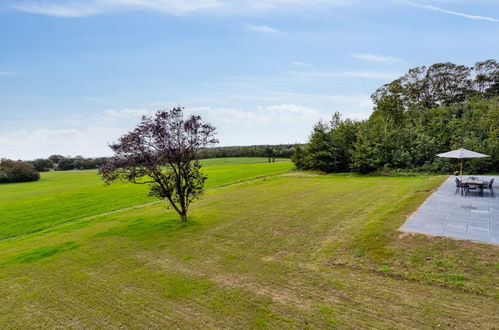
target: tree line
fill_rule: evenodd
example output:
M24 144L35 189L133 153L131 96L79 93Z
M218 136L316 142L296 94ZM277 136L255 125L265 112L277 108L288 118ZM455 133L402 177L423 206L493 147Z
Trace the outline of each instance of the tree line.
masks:
M430 66L411 69L403 76L377 89L371 96L374 104L373 114L366 120L358 121L350 119L343 119L339 113L334 113L330 122L318 122L313 128L308 144L304 146L296 146L292 160L299 169L319 170L325 172L350 172L367 173L375 171L418 171L448 173L457 169L457 162L449 159L437 158L436 154L462 147L490 155L490 158L467 160L466 170L475 173L499 173L499 63L494 60L487 60L470 67L449 63L437 63Z
M97 169L101 166L106 162L108 158L106 157L90 158L86 158L82 156L74 156L76 157L57 155L52 155L47 158L40 158L29 162L35 167L38 171L43 172L54 170L60 171L75 170Z
M239 146L214 147L201 149L199 152L199 159L214 158L241 157L265 157L286 158L290 158L294 153L293 144L281 144L279 145L261 145Z
M283 144L281 145L263 145L241 146L234 146L205 148L201 149L197 155L198 159L237 157L263 157L290 158L293 154L293 144ZM39 158L29 162L38 172L75 170L98 169L110 159L109 157L87 158L80 156L70 157L72 156L52 155L47 158Z

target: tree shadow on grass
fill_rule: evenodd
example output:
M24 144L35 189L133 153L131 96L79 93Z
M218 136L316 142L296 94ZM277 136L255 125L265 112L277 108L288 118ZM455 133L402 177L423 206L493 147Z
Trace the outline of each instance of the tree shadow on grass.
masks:
M27 251L13 256L9 258L5 261L0 263L0 267L14 264L29 263L53 256L54 255L66 251L72 250L81 246L78 243L73 241L69 241L64 243L52 246L43 247Z
M151 218L143 217L136 218L130 221L126 221L124 224L108 229L93 236L93 238L103 238L111 236L117 236L140 240L153 237L169 235L169 234L198 226L200 223L190 216L187 222L182 222L175 216L170 216L166 219L160 220L159 221L156 216Z

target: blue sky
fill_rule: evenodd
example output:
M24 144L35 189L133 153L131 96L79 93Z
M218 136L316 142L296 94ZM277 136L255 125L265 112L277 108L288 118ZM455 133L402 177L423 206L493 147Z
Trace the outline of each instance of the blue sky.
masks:
M185 106L188 113L198 113L218 127L220 145L271 144L305 142L313 124L320 119L328 119L335 110L347 117L367 118L373 109L369 96L375 89L399 76L412 67L447 61L469 65L481 60L498 57L499 51L499 2L494 0L461 1L457 0L422 1L387 0L373 1L351 0L189 0L0 0L0 157L30 159L53 154L95 156L110 155L108 144L132 128L143 114L178 105Z

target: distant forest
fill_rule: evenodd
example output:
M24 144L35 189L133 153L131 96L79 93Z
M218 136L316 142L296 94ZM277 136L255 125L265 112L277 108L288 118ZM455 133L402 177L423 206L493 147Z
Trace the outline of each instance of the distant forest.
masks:
M405 75L377 89L371 96L374 104L374 111L367 120L359 121L341 118L339 113L334 113L330 122L319 122L313 128L309 142L306 146L295 146L295 152L292 158L298 169L318 170L325 172L352 172L366 173L377 171L418 171L448 173L457 170L458 164L457 160L437 158L436 154L462 147L490 155L490 158L466 160L465 169L471 173L499 173L499 63L494 60L487 60L470 67L449 63L441 63L410 69Z
M242 146L215 147L202 149L199 154L199 159L214 158L239 157L257 157L280 158L289 158L293 155L294 147L292 144L284 144L282 145L264 145ZM98 168L106 162L108 158L104 157L94 158L87 158L80 156L73 157L58 155L53 155L47 158L41 158L28 162L33 165L36 170L40 172L44 172L54 170L60 171L94 169Z

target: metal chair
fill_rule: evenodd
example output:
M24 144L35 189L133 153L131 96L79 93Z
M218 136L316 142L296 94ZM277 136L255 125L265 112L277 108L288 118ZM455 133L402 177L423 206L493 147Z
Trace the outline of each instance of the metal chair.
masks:
M489 189L491 193L491 194L494 198L494 192L493 188L494 178L492 178L489 182L483 185L483 189Z
M457 194L460 190L462 196L464 191L465 192L467 193L468 186L467 184L462 182L457 178L455 179L456 185L456 189L455 194Z
M478 193L479 187L479 185L477 184L472 183L468 183L467 186L466 191L466 195L471 192L473 192Z

